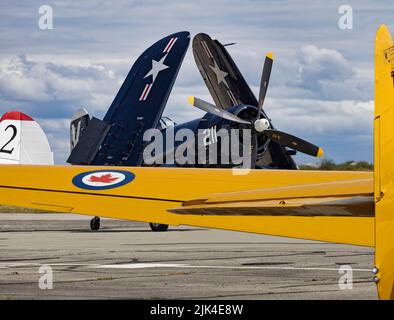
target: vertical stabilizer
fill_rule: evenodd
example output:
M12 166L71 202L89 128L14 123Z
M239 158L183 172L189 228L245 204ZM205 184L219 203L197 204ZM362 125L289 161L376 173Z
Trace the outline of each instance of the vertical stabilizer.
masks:
M16 111L12 111L4 114L0 120L0 164L37 164L50 165L54 163L53 156L48 140L40 125L29 116L23 113Z
M379 297L382 299L394 299L393 284L394 286L394 187L393 183L394 175L394 49L391 34L386 26L382 25L378 29L375 42L375 105L374 128L374 175L375 187L374 191L375 195L375 265L377 269L376 277Z
M70 123L70 151L72 151L79 141L80 136L81 136L83 131L85 130L88 125L90 118L87 110L83 108L81 108L74 113Z

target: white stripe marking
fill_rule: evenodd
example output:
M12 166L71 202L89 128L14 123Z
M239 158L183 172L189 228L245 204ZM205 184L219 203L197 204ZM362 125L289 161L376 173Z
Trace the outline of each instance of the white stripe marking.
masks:
M146 85L143 91L139 100L142 101L146 100L148 94L149 94L152 84L146 84Z
M172 42L174 38L171 38L169 42L167 44L163 51L163 53L166 53L168 48Z
M234 103L232 104L237 105L237 102L233 94L230 90L227 90L228 96L229 94L230 100Z
M153 85L153 83L151 84L149 84L148 88L143 100L146 100L148 95L149 95L150 92Z
M177 38L174 38L174 40L170 46L167 50L167 53L170 52L174 45L177 40Z
M172 48L177 39L176 36L175 38L171 38L169 42L165 48L163 52L164 53L168 53Z
M304 270L327 271L334 271L338 272L340 268L332 268L310 267L285 267L263 266L226 266L204 265L175 264L171 263L142 263L120 264L108 264L104 265L98 264L72 263L0 263L0 268L30 267L34 267L44 265L48 265L53 267L60 266L69 266L93 268L108 269L132 269L155 268L178 268L201 269L228 269L251 270ZM368 272L372 273L371 269L355 268L351 268L352 271ZM349 270L351 269L340 269L342 270Z
M119 264L105 265L93 266L90 268L94 268L115 269L135 269L154 268L177 268L186 267L189 265L183 264L177 264L157 263L133 263L131 264Z
M205 41L201 41L201 44L206 53L209 58L213 59L213 57Z
M127 269L150 268L162 267L165 268L185 268L208 269L248 269L265 270L263 269L272 270L309 270L332 271L339 271L339 268L331 268L309 267L281 267L247 266L225 266L203 265L196 265L180 264L142 263L135 263L131 264L116 264L108 265L92 266L92 268L98 268L121 269ZM353 271L371 272L371 269L364 269L352 268ZM340 270L346 270L345 268Z

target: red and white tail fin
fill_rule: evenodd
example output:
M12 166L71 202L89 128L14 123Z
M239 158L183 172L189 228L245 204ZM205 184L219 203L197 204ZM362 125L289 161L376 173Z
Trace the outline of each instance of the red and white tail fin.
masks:
M16 111L12 111L4 114L0 120L0 164L54 164L53 155L48 140L40 125L29 116L23 113Z

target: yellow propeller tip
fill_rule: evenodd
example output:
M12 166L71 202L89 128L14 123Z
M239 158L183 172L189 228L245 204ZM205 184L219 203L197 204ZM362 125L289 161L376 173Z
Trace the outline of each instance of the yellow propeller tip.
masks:
M273 59L273 54L271 51L267 53L266 56L267 57L271 59L272 61Z
M324 152L322 148L319 148L318 150L317 157L322 157L324 154Z
M194 96L189 96L188 99L188 101L190 105L194 105Z

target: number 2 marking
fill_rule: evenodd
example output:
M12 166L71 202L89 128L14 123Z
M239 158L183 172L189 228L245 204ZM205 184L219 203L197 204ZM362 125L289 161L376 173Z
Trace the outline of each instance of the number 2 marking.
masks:
M5 148L15 137L17 133L17 130L15 126L13 125L8 125L5 130L6 132L8 128L11 128L13 131L12 137L10 138L8 142L6 142L0 150L0 152L5 153L11 154L13 152L14 148L13 148L10 150L5 149Z

